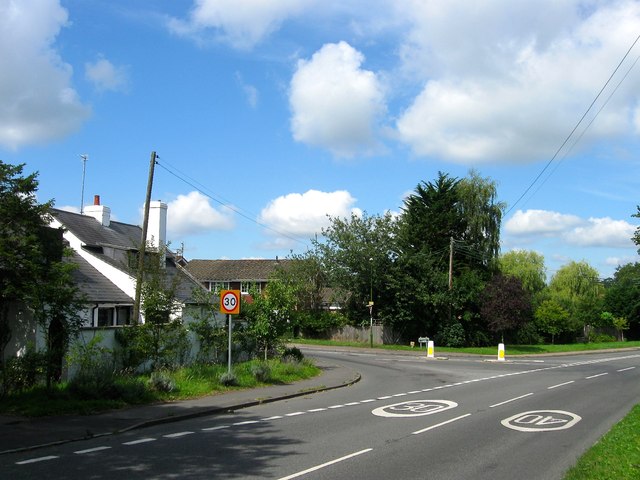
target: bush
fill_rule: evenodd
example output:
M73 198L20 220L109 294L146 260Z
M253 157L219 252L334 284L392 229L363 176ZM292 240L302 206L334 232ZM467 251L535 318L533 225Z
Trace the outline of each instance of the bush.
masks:
M535 345L545 343L543 338L532 321L521 326L515 333L515 343L519 345Z
M220 376L219 381L221 385L228 386L234 386L238 384L238 381L236 375L232 372L225 372Z
M465 346L465 333L463 327L458 321L444 327L441 332L438 333L435 340L436 344L447 347L457 348Z
M269 365L265 362L259 362L251 366L251 372L254 377L258 382L265 383L270 381L271 377L271 369Z
M282 354L282 358L284 362L302 362L304 356L300 349L296 347L287 347Z
M608 334L600 333L593 333L589 335L588 342L591 343L608 343L615 342L617 341L616 337Z
M19 357L12 357L5 362L5 366L2 372L2 387L0 394L7 395L25 390L34 386L43 379L46 369L46 354L42 352L38 352L32 348L28 348L25 354Z
M159 392L169 393L176 389L176 385L174 380L170 376L167 372L161 371L156 371L151 373L148 383L151 388Z

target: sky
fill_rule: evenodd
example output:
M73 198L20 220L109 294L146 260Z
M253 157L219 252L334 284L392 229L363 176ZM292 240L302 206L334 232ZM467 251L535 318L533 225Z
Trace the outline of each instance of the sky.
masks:
M435 180L440 172L462 179L472 170L497 183L498 200L506 204L501 233L501 251L528 250L543 254L549 277L569 261L587 261L603 278L612 276L619 265L640 260L632 238L640 219L632 217L640 203L640 42L640 1L558 0L366 0L184 0L0 0L0 161L25 165L25 173L38 172L40 201L53 200L57 208L78 211L98 194L114 220L141 225L152 151L158 154L151 199L168 203L168 236L173 250L183 249L186 259L239 259L284 257L306 251L332 218L401 212L404 199L421 183Z

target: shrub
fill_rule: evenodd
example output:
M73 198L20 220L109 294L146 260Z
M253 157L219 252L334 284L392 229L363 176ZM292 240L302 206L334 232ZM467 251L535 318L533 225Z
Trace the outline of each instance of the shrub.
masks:
M219 381L221 385L226 386L233 386L237 385L238 381L236 375L232 372L225 372L220 376Z
M153 389L159 392L169 393L175 390L176 386L175 382L170 376L167 372L161 371L152 372L148 382L149 386Z
M24 355L8 359L2 372L2 389L1 394L6 395L19 392L34 386L44 377L46 366L46 355L42 352L38 352L33 348L28 348Z
M284 362L302 362L304 356L300 349L296 347L287 347L282 354L282 358Z
M456 322L451 324L444 327L441 332L436 335L436 344L444 346L453 348L462 347L465 345L465 335L464 330L462 326L459 322Z
M251 372L255 379L259 382L264 383L268 382L271 378L271 369L269 365L265 362L259 362L251 366Z

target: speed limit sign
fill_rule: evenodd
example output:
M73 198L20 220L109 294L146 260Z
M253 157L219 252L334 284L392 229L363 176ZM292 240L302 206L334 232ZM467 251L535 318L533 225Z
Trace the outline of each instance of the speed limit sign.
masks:
M222 290L220 293L220 312L224 314L231 314L236 315L240 313L240 298L241 294L239 290Z

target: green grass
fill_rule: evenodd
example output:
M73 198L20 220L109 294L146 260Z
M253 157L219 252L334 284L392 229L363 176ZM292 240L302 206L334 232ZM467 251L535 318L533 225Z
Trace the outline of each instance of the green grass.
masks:
M627 348L631 347L640 348L640 341L626 341L624 342L590 343L529 345L506 345L505 348L506 355L529 355L549 353L555 353L576 352L608 349ZM483 347L470 347L458 348L440 347L435 344L435 350L436 356L439 352L450 353L457 353L487 355L497 355L497 346ZM313 345L336 346L344 346L362 348L369 348L369 342L357 342L325 340L305 339L291 339L290 343ZM374 344L374 348L386 350L416 351L421 349L417 343L413 348L407 345L388 345ZM422 350L427 351L423 346Z
M135 405L148 404L157 402L182 400L200 397L205 395L220 394L233 390L256 388L274 384L285 384L316 376L322 371L309 361L295 362L284 362L270 359L267 363L270 375L266 381L257 381L252 369L262 362L254 361L234 365L233 370L238 380L238 385L231 387L220 385L219 377L228 370L226 365L196 365L162 373L174 387L172 391L159 391L150 386L149 375L129 376L118 376L99 393L91 386L80 390L67 383L56 384L49 390L42 386L37 386L16 394L0 397L0 413L34 417L39 416L73 414L90 414Z
M638 433L640 429L640 405L636 405L627 416L598 441L593 447L582 456L574 467L567 472L564 480L606 480L635 479L640 478L640 437Z

